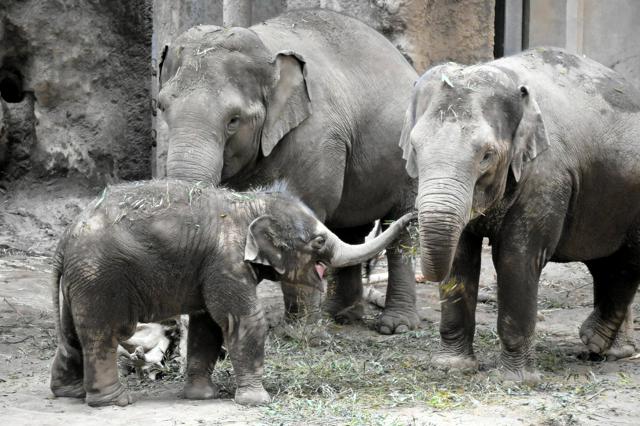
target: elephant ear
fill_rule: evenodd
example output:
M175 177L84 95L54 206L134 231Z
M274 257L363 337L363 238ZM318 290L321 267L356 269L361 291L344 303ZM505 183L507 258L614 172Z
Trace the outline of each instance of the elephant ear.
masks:
M158 90L160 90L162 86L163 82L162 75L163 68L165 67L165 63L170 46L169 45L165 45L162 50L161 55L160 61L158 67L158 77L159 81L158 83L159 85Z
M405 114L404 122L400 138L399 145L403 152L402 157L406 162L406 170L410 177L414 178L418 178L418 171L416 153L410 139L411 132L415 124L415 107L416 99L413 95L410 104Z
M548 136L539 106L530 92L528 86L520 86L519 88L523 103L523 112L521 120L515 133L512 150L513 154L511 162L511 169L517 183L521 176L523 167L525 162L531 161L541 153L548 149L550 144Z
M281 239L282 233L282 227L273 216L268 215L264 215L257 218L250 224L246 239L244 260L248 262L272 267L279 275L285 273L284 262L284 250L287 244Z
M305 61L299 54L289 51L278 52L275 58L276 76L276 83L272 90L268 104L267 111L261 141L263 155L268 156L280 140L288 133L299 125L311 115L311 102L307 86L306 78Z

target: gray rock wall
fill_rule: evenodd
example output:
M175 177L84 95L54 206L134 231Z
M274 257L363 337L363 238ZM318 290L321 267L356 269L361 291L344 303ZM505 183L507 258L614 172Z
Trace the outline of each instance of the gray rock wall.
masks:
M144 178L150 176L151 143L150 80L151 3L147 0L3 0L0 4L0 91L6 107L4 121L7 135L6 152L0 171L3 179L12 180L31 172L37 175L79 175L101 182L117 179Z

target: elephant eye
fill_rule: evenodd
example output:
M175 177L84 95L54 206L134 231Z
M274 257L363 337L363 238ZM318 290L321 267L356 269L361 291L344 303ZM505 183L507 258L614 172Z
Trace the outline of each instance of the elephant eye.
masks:
M313 248L318 250L324 247L326 241L325 237L321 236L317 236L311 241L311 245Z
M485 152L481 161L481 165L484 167L488 166L490 164L494 157L495 152L494 151L490 149Z
M235 116L230 119L230 120L227 125L227 130L229 133L233 133L237 131L239 127L240 123L240 118L239 116Z

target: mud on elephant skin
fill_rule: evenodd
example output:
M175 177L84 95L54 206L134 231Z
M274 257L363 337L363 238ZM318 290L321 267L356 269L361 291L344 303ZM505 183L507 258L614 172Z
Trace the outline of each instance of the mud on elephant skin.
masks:
M540 379L534 363L534 338L539 274L547 262L584 261L594 279L594 310L580 330L581 338L590 351L618 357L634 347L620 329L640 279L640 93L619 74L591 60L556 49L539 48L491 62L467 67L450 63L433 68L418 80L406 116L401 142L408 173L420 177L416 205L418 209L423 273L430 280L439 281L442 306L440 329L442 349L434 361L447 366L478 368L473 347L482 237L489 237L498 281L498 332L502 347L499 365L507 377L534 382Z
M366 235L362 230L378 219L393 220L414 209L416 182L406 175L398 146L404 111L417 73L391 43L373 29L354 19L327 10L304 10L290 12L249 28L194 27L179 36L166 50L160 69L159 107L168 126L167 177L194 181L202 181L242 190L280 180L287 181L292 192L301 198L330 229L355 243L362 243ZM379 329L386 333L415 328L419 322L415 304L415 285L411 265L403 259L397 246L387 249L389 280L385 309L380 319ZM338 283L329 293L327 304L330 313L351 312L350 320L361 316L362 283L359 265L336 273ZM288 314L303 315L318 311L320 298L316 291L302 292L298 286L284 290Z
M262 386L264 348L267 326L255 289L263 278L293 282L315 287L323 287L322 276L326 266L346 266L357 264L381 251L396 238L411 220L411 215L404 216L377 238L361 245L351 245L343 242L315 217L309 208L288 193L266 191L238 193L198 184L170 180L135 183L108 187L99 198L90 204L70 226L62 237L54 258L53 291L57 319L58 347L51 371L51 389L56 396L84 398L90 406L130 404L133 399L119 381L116 361L118 344L134 335L137 322L155 322L181 314L190 314L184 396L193 399L213 398L218 394L210 376L224 340L236 375L235 402L248 405L268 403L269 396Z

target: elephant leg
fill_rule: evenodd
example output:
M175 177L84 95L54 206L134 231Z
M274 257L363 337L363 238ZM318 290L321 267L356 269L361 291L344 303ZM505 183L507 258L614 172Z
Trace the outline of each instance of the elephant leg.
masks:
M630 307L640 282L640 268L637 262L638 252L627 248L623 248L610 257L585 262L594 279L594 310L584 322L580 329L580 337L591 352L616 357L629 356L635 352L632 336L626 335L624 327L620 336L620 331L626 318L631 315ZM622 339L627 338L628 342L618 341L622 346L613 347L618 337ZM606 353L611 349L611 354Z
M388 266L388 280L384 310L378 319L377 327L380 334L388 334L401 333L417 328L420 322L416 307L415 273L411 256L408 251L412 245L411 237L408 231L404 230L396 242L386 249L386 254Z
M320 307L322 298L322 292L315 288L295 283L290 283L282 281L281 286L283 294L285 309L285 319L291 321L303 320L310 322L314 322L320 319L321 315Z
M475 315L477 300L481 261L482 238L463 230L456 252L449 277L441 283L439 287L441 306L441 320L440 325L441 347L432 360L435 364L445 367L466 370L477 370L478 363L473 350L473 341L475 329Z
M632 304L629 304L625 318L619 329L615 339L610 348L604 351L608 361L613 361L624 358L630 357L638 352L634 335L633 314L633 308Z
M129 318L137 318L134 307L127 303L128 295L122 292L116 294L117 281L105 282L96 282L86 279L81 286L76 286L72 295L73 304L72 315L82 350L83 366L83 383L86 394L85 402L91 406L100 406L113 405L124 406L134 402L129 393L119 380L117 362L117 349L120 341L127 340L135 333L137 322ZM81 291L88 288L93 291Z
M350 266L352 267L339 268L332 272L328 280L328 287L325 308L335 319L338 323L351 323L360 320L364 313L363 296L362 273L361 265ZM363 226L352 228L335 230L336 235L343 241L350 244L360 244L364 242L366 236L370 233L373 228L373 224L369 224Z
M62 301L61 321L59 333L59 341L51 371L51 379L50 386L54 395L58 397L65 397L84 398L86 393L83 384L83 364L82 349L75 330L69 307L66 301Z
M233 313L227 313L226 326L223 330L226 343L236 377L237 389L235 395L235 402L242 405L260 405L268 403L270 399L269 395L262 385L262 381L264 361L264 347L268 326L262 309L257 300L253 305L255 310L245 315L237 315Z
M118 337L112 334L111 330L117 330L117 326L112 328L106 327L87 327L78 332L83 350L84 368L84 388L86 392L86 403L93 407L111 405L125 406L134 402L127 389L119 382L117 363L117 355ZM130 330L132 336L135 326Z
M218 325L213 320L208 312L200 312L189 315L189 330L188 328L186 381L184 389L184 396L188 399L209 399L218 397L218 390L212 382L210 376L217 360L222 346L223 340L222 331Z
M497 272L498 292L498 333L501 343L500 367L504 380L534 384L540 382L540 376L535 367L535 348L534 344L537 313L537 299L539 276L546 260L544 259L546 250L529 247L517 247L518 242L522 239L511 237L505 247L493 247L494 264Z

